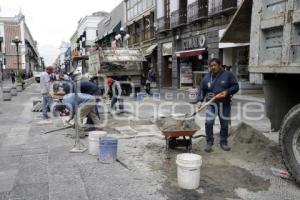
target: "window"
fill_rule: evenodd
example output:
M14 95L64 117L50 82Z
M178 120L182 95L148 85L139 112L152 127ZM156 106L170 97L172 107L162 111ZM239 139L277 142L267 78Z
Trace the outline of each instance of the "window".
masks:
M157 19L159 19L165 16L164 4L164 0L157 0L156 9L157 15Z
M209 0L209 13L214 13L222 10L222 0Z
M138 13L142 13L143 9L142 6L142 2L141 0L138 4Z
M145 10L147 9L147 2L150 0L143 0L142 3L142 9Z
M133 18L142 13L147 4L146 2L150 1L148 0L129 0L127 3L127 12L128 18L129 20Z

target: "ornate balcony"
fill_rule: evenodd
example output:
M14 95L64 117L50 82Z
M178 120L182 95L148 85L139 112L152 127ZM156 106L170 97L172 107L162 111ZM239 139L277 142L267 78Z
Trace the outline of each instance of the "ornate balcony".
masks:
M186 24L187 20L187 14L186 10L178 10L171 13L171 28L173 28Z
M219 0L212 0L212 5L213 5L211 9L209 9L209 15L221 14L224 13L231 12L237 9L238 4L237 0L222 0L220 4L219 2L218 4Z
M158 18L157 21L157 28L158 32L162 32L170 29L170 18L166 17L160 17L162 18Z
M206 18L207 18L208 14L208 0L200 0L188 5L188 14L187 18L188 22L190 22L200 20Z

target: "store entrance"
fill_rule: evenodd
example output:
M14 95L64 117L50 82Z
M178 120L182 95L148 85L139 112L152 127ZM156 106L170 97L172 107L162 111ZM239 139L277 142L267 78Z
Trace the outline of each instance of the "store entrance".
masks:
M163 87L172 87L172 56L164 56L163 59Z

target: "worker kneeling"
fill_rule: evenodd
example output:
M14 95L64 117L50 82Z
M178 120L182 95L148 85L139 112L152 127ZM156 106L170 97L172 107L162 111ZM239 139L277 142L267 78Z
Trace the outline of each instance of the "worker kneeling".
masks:
M103 121L100 120L99 111L100 107L101 107L100 103L101 103L100 99L94 96L87 94L82 93L78 93L78 97L77 101L78 105L78 124L80 131L80 137L83 137L89 135L83 131L87 130L85 129L87 128L91 128L83 124L84 118L88 117L89 116L93 123L94 128L98 129L102 129L103 127ZM70 117L68 121L70 121L74 118L75 114L75 102L76 102L74 93L69 93L71 94L68 94L63 97L62 104L57 105L59 106L54 106L53 110L55 114L55 112L59 112L60 116L64 116L69 115Z

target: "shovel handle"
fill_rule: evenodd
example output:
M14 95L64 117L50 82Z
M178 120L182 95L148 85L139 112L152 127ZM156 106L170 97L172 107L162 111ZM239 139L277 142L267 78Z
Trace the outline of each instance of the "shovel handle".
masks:
M212 99L207 102L196 111L196 113L197 113L201 111L216 100L218 100L224 98L223 93L218 93L220 94L215 95Z

